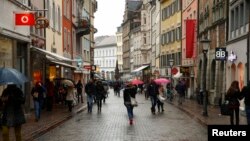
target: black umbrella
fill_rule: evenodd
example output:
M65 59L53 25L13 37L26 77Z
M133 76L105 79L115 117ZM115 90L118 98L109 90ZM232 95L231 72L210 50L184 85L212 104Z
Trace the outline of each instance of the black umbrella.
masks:
M1 68L0 69L0 85L15 84L22 84L29 81L27 77L23 74L17 70L12 68L7 68L3 67Z

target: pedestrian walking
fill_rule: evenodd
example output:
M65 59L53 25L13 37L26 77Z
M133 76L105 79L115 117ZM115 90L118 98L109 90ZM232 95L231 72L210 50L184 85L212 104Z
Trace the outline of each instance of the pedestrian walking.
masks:
M174 98L173 94L170 84L167 84L166 87L166 91L165 92L167 100L169 100L171 103L173 100L173 96Z
M68 108L69 112L71 112L73 107L73 103L75 99L74 87L72 86L67 86L66 90L67 88L66 101Z
M244 86L241 92L241 98L239 99L243 99L244 98L245 109L247 121L247 124L250 125L250 80L247 84L247 86Z
M109 87L107 83L103 82L103 84L105 92L105 96L103 98L103 103L107 102L106 101L107 96L108 98L109 91Z
M98 110L98 112L101 112L102 105L102 101L105 96L106 93L103 85L101 81L97 81L96 84L96 99Z
M81 100L81 103L83 103L83 99L82 92L83 85L81 81L82 80L78 80L78 83L76 84L77 94L77 99L79 104Z
M237 81L233 81L231 84L231 85L227 91L227 92L225 96L225 100L228 100L229 102L229 107L231 111L230 116L230 121L231 125L239 125L239 107L240 105L239 100L241 97L240 89L239 86L239 82ZM236 120L235 122L234 120L234 116Z
M151 105L151 110L152 114L155 114L155 109L157 102L157 96L159 92L158 89L159 85L157 85L153 79L151 79L150 84L149 83L147 90L151 101L152 107Z
M91 79L89 81L85 86L85 91L87 95L87 105L88 113L92 113L92 110L94 98L96 91L96 87L94 83L94 81L95 80Z
M181 106L184 101L185 96L186 88L185 84L181 81L179 81L175 88L175 89L177 92L179 96L178 102L179 106L180 104Z
M164 96L164 90L163 85L159 85L158 91L157 100L158 113L163 112L164 112L164 99L165 101Z
M48 111L52 111L54 101L55 89L53 82L48 79L46 79L46 85L45 83L46 91L46 110Z
M43 87L41 82L36 82L35 86L32 88L31 93L31 94L33 98L34 105L35 117L35 121L38 122L41 116L41 112L44 102L44 95L45 91L46 91L44 87Z
M114 84L114 90L115 96L116 94L119 98L120 96L120 90L121 86L119 82L120 81L116 81Z
M26 122L23 109L22 106L25 102L25 98L23 93L21 89L16 86L15 84L10 84L12 85L8 85L6 89L2 92L2 95L0 101L0 107L2 107L2 131L3 141L7 141L11 140L9 138L10 127L14 127L16 141L22 141L21 131L22 125L22 124L26 123Z
M137 88L131 84L130 83L126 85L123 93L124 104L127 110L129 120L129 124L132 125L134 122L134 116L133 109L134 107L131 102L131 98L137 99L136 98Z
M148 95L147 86L148 88L148 83L144 83L146 84L143 84L143 92L145 96L146 101L147 100L149 96Z

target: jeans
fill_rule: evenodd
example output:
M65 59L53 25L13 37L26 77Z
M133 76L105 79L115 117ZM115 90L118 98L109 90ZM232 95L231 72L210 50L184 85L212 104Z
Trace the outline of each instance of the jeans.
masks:
M9 136L9 131L10 131L8 126L2 126L2 131L3 141L10 141ZM21 125L16 126L14 127L15 133L15 135L16 141L22 141L21 134Z
M93 103L94 99L93 96L87 96L87 100L88 112L91 113L92 111Z
M235 125L239 125L239 107L232 109L232 113L230 115L230 121L231 125L233 125L237 124ZM234 123L234 115L235 113L236 123L234 124Z
M40 102L36 100L34 100L35 116L37 121L38 120L40 119L41 111L43 103L43 102L40 101Z
M180 105L184 102L185 96L184 94L179 94L178 104L180 104Z
M152 113L155 113L155 107L157 103L157 97L153 96L150 96L152 106L151 109Z
M99 99L98 97L97 102L98 111L101 111L102 105L102 99Z
M126 106L129 119L130 120L134 119L133 118L133 106L130 104L125 104L125 106Z
M246 104L245 108L247 121L247 124L250 125L250 104L248 107Z

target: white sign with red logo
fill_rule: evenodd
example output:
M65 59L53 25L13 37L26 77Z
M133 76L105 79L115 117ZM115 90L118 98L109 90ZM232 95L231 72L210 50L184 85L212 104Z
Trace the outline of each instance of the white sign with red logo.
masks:
M23 13L15 13L15 25L20 26L30 26L35 25L35 17L34 13L29 12L25 12Z

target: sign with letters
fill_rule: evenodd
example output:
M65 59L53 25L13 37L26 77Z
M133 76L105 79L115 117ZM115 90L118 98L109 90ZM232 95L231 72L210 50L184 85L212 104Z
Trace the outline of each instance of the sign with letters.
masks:
M220 61L225 61L227 57L227 53L226 48L216 48L215 51L215 60Z

